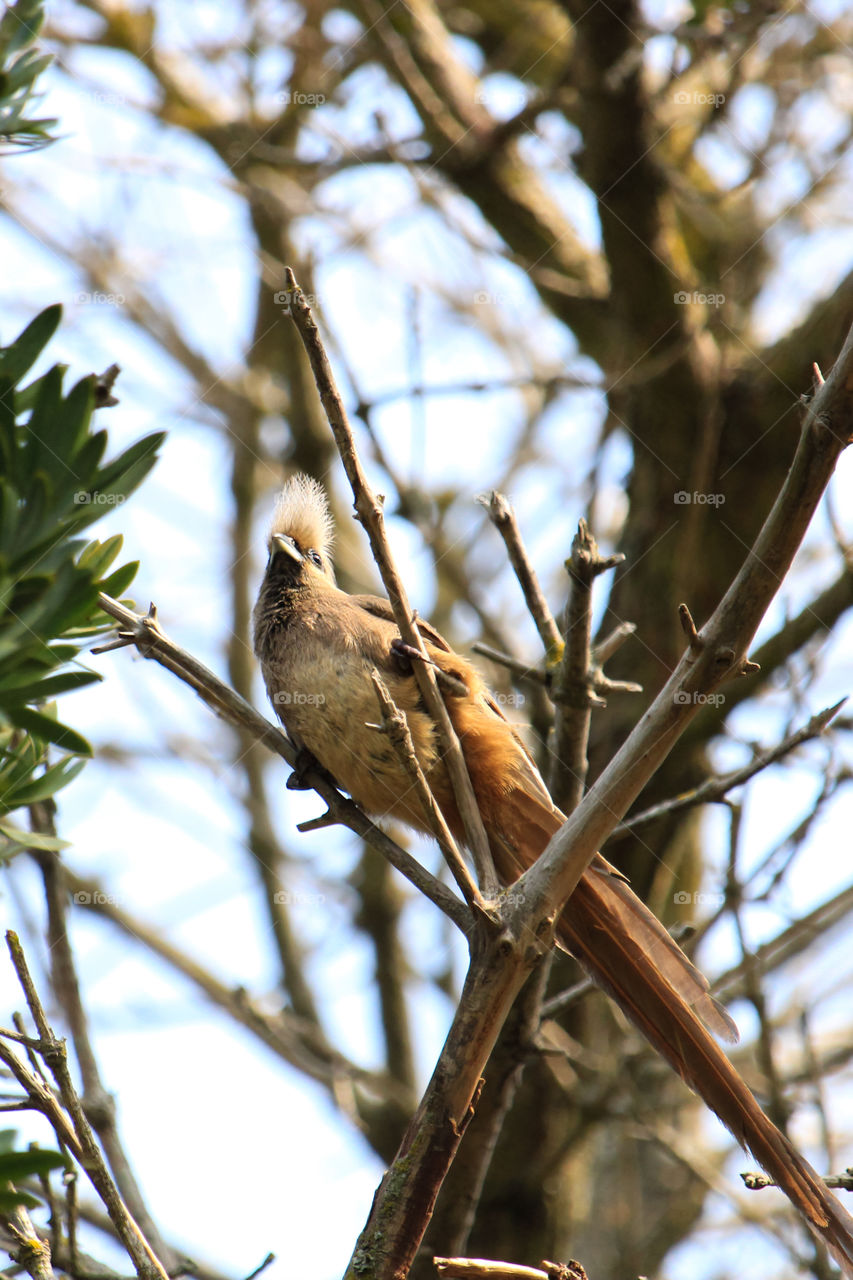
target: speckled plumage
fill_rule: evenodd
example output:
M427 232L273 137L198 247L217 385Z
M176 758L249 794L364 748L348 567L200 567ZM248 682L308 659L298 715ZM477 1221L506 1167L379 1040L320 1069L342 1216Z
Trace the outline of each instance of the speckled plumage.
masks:
M331 525L321 486L301 476L287 485L277 505L270 541L270 558L254 614L254 642L272 704L294 742L309 751L374 819L394 818L422 831L428 827L408 777L386 737L365 726L377 719L377 706L369 672L378 667L397 706L405 712L419 760L451 830L461 840L464 834L432 721L422 705L416 679L390 647L399 636L388 602L367 596L350 596L336 588L329 553ZM582 878L558 922L558 936L600 986L610 994L657 1049L786 1190L808 1219L836 1246L853 1223L782 1134L770 1122L705 1026L729 1040L737 1037L733 1022L708 994L707 984L656 918L600 856ZM419 624L431 660L464 684L467 694L445 699L460 740L498 872L510 884L540 853L564 820L516 733L495 705L476 669L429 626Z

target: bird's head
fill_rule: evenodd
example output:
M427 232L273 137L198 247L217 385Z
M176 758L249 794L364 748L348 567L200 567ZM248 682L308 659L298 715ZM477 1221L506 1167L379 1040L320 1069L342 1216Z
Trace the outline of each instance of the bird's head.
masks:
M320 575L334 585L335 579L329 552L333 536L333 524L325 493L321 485L309 476L297 474L286 483L278 498L268 541L269 557L267 572L293 585L310 586L316 575Z

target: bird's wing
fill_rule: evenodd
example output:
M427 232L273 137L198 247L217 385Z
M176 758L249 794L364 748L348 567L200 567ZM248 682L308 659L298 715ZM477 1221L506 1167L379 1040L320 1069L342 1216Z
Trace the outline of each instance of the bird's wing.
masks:
M374 617L382 619L396 625L396 622L390 602L382 597L366 594L350 596L350 601ZM452 647L434 627L419 616L416 619L419 632L426 640L437 648L448 653L453 653Z

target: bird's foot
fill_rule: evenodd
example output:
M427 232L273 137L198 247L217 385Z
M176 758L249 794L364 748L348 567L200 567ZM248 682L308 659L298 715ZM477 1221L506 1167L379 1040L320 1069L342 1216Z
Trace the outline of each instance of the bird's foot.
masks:
M392 656L400 673L406 675L413 675L412 663L416 660L427 664L432 667L439 685L449 694L454 697L467 696L468 690L464 682L452 674L443 670L436 662L427 655L416 648L403 641L401 637L396 637L391 642L391 648Z
M307 747L299 747L293 769L286 782L286 789L297 791L312 790L312 784L306 780L306 773L316 773L331 785L337 787L337 783L333 776L322 766L313 753Z
M430 658L398 636L392 639L390 646L393 657L402 674L412 675L412 662L416 660L425 662L433 665Z

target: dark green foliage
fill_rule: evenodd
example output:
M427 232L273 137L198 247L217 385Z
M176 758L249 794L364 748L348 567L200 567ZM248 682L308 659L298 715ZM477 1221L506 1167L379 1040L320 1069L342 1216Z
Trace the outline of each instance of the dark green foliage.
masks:
M11 1213L18 1205L28 1209L38 1207L41 1201L28 1192L19 1190L17 1185L21 1180L36 1177L45 1177L51 1172L58 1169L69 1169L71 1165L70 1159L58 1152L32 1147L23 1151L14 1151L15 1130L2 1130L0 1134L0 1213Z
M150 435L105 464L107 433L92 428L95 377L83 378L65 394L63 367L58 365L27 385L20 385L57 329L62 310L54 305L37 316L11 345L0 349L0 830L14 843L19 834L2 820L10 811L50 795L70 781L81 765L71 757L91 754L88 744L78 733L57 719L52 700L59 694L85 686L100 678L77 662L81 642L110 626L97 604L100 590L117 597L127 589L137 568L135 563L113 567L122 545L121 537L87 543L79 534L112 506L122 503L153 465L163 434ZM49 743L69 753L36 776Z
M50 132L58 122L53 118L29 119L28 113L38 96L34 93L35 82L52 60L52 55L42 54L31 48L41 28L44 18L43 4L38 0L19 0L8 6L0 22L0 145L33 150L53 142Z

